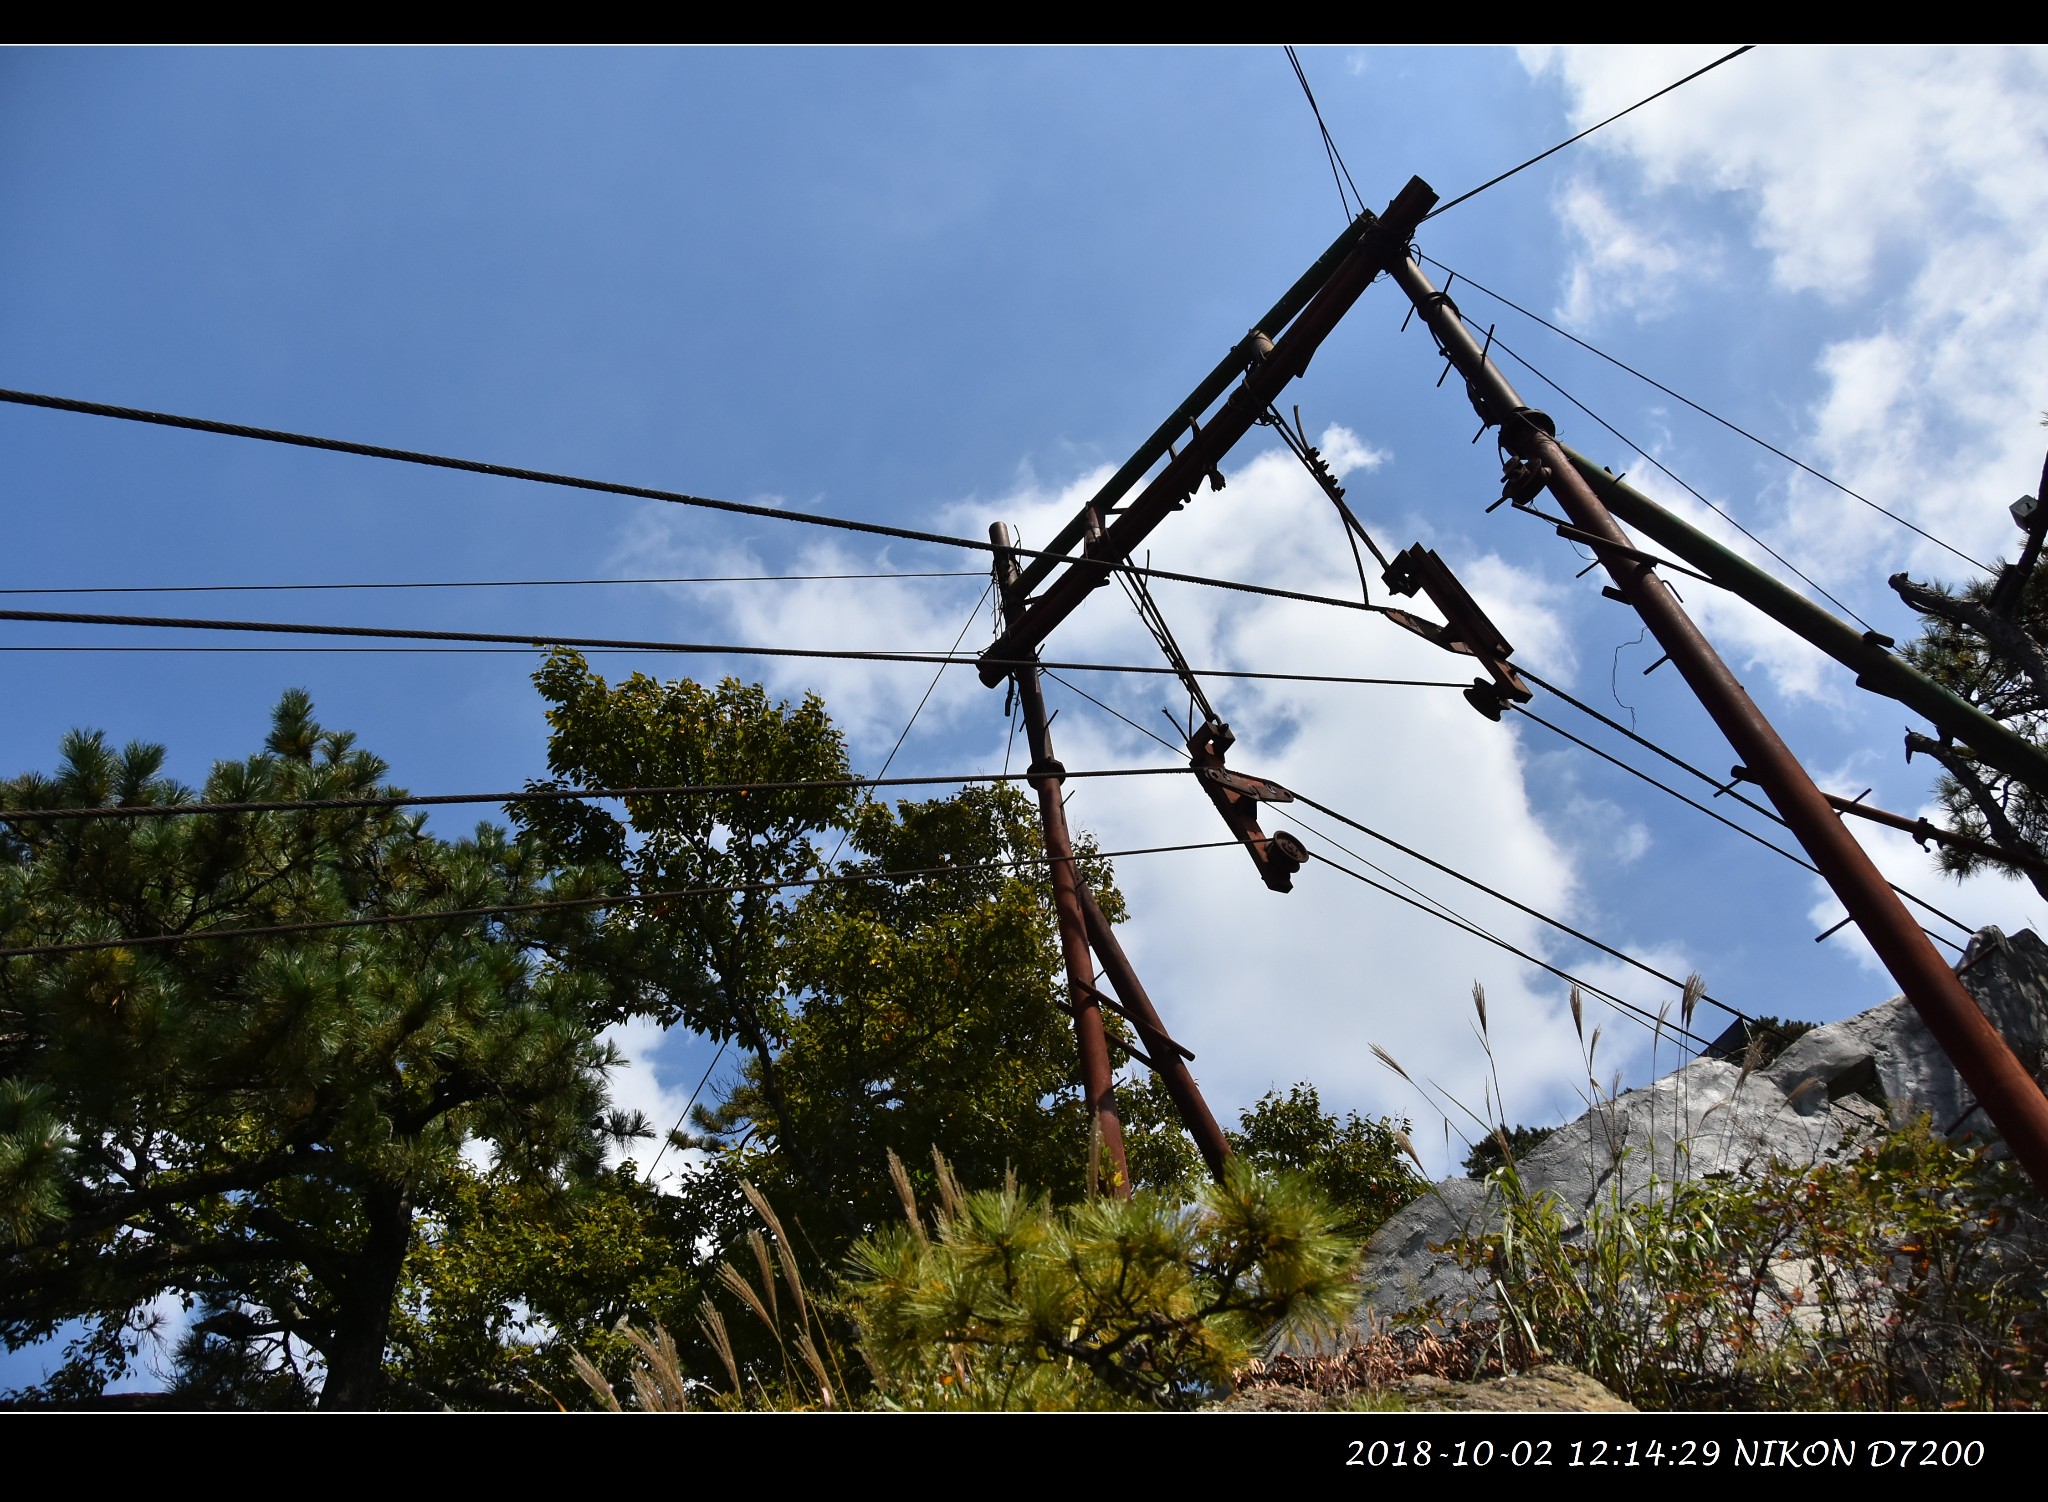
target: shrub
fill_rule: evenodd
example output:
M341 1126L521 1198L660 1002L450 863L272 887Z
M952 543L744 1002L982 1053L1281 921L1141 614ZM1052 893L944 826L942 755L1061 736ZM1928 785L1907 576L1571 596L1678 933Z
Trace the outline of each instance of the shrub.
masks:
M928 1230L899 1163L891 1161L906 1214L904 1222L858 1243L843 1294L884 1400L907 1408L1094 1409L1154 1406L1184 1409L1230 1389L1230 1375L1279 1334L1332 1334L1356 1300L1358 1241L1341 1233L1344 1216L1308 1181L1288 1175L1264 1176L1237 1160L1222 1185L1205 1185L1189 1199L1149 1190L1125 1200L1097 1197L1063 1209L1027 1195L1011 1179L1001 1189L965 1192L941 1164L941 1203Z
M1447 1248L1466 1269L1484 1275L1499 1313L1499 1335L1515 1365L1547 1357L1576 1364L1639 1406L1663 1408L1887 1409L2033 1407L2048 1393L2048 1285L2044 1285L2038 1202L2018 1169L1973 1146L1945 1141L1924 1117L1876 1137L1845 1161L1808 1166L1774 1161L1754 1175L1654 1184L1645 1199L1598 1201L1575 1227L1553 1195L1525 1188L1512 1161L1489 1176L1503 1210L1498 1230L1453 1241Z

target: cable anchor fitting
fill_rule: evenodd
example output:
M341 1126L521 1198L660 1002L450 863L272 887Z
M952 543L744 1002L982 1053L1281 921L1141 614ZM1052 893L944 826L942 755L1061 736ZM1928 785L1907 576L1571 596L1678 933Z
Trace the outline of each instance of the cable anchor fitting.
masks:
M1035 787L1047 781L1062 785L1067 777L1067 770L1061 761L1056 758L1045 758L1030 765L1027 769L1027 774Z

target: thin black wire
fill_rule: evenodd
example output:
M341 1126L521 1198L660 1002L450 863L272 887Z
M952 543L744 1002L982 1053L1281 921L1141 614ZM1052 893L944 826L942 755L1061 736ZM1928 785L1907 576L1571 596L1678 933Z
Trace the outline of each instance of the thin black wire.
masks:
M1199 708L1205 723L1220 723L1220 719L1163 616L1144 580L1124 577L1117 582L1179 678L1193 705Z
M587 491L624 496L728 513L993 554L996 546L989 541L774 507L715 499L682 493L329 438L0 388L0 402L157 425ZM1090 563L1092 569L1132 573L1254 594L1357 609L1353 602L1248 583L1097 560ZM1011 547L1013 556L1076 562L1075 555Z
M60 644L0 644L0 652L29 652L243 654L388 655L505 655L531 657L532 648L508 647L399 647L383 646L337 647L296 644L288 646L104 644L100 645ZM644 655L647 649L611 648L580 648L586 656L615 655Z
M1661 790L1698 811L1815 874L1819 870L1803 857L1774 843L1665 783L1577 736L1519 704L1509 705L1524 717L1635 777Z
M126 626L130 627L385 638L473 643L514 643L539 651L554 647L589 648L690 655L712 655L939 664L945 666L982 666L984 659L947 653L926 653L855 649L815 649L476 632L61 612L0 610L0 621ZM1450 680L1381 679L1331 675L1266 673L1246 670L1203 669L1204 676L1398 686L1465 687ZM1106 671L1178 676L1175 667L1151 665L1119 665L1061 662L1049 665L1072 671ZM995 662L1006 667L1029 666L1034 659Z
M1627 1001L1455 915L1448 916L1313 850L1309 857L1359 881L1500 948L1586 992L1650 1031L1670 1033L1690 1041L1703 1051L1711 1043L1685 1027ZM1754 1020L1725 1004L1704 996L1700 998L1748 1023Z
M1296 791L1296 800L1352 828L1532 917L1549 926L1649 975L1682 989L1684 982L1527 904L1521 902L1364 824ZM1733 1013L1726 1005L1704 995L1700 998Z
M1595 132L1732 60L1753 48L1749 45L1744 45L1567 139L1440 206L1424 217L1425 222L1472 198Z
M1683 488L1811 587L1868 630L1875 630L1867 620L1710 499L1629 438L1502 341L1496 338L1492 345L1528 370L1610 434Z
M942 663L930 682L877 774L878 779L885 776L940 681L947 665ZM981 595L976 601L949 651L949 655L958 653L959 647L994 587L994 579L992 574ZM839 853L836 848L828 863ZM845 837L842 831L841 846Z
M616 894L601 897L504 904L253 927L201 929L189 932L0 949L0 961L19 958L50 957L107 950L168 947L201 940L259 938L535 912L619 907L708 896L726 896L873 881L898 881L1050 863L1052 858L1043 855L980 863L944 865L891 872L865 872L653 892ZM1237 846L1235 839L1099 852L1106 859Z
M1885 516L1982 571L1993 571L1986 565L1890 509L1856 491L1818 469L1576 335L1432 257L1424 256L1420 258L1468 283L1477 290L1751 442L1802 471Z
M1439 911L1443 915L1489 938L1495 937L1491 932L1427 892L1382 867L1339 841L1324 830L1319 829L1297 809L1288 814L1289 822L1385 879L1404 889L1415 898Z
M490 793L169 804L146 804L44 809L0 809L0 821L37 823L281 812L314 812L490 803L497 804L681 796L704 796L795 791L827 791L1029 780L1033 773L991 773L677 785L588 789L531 788L515 791ZM1068 770L1063 775L1069 779L1186 774L1194 770L1187 767Z
M1382 609L1372 605L1369 586L1357 543L1362 538L1383 570L1390 566L1387 557L1347 503L1343 488L1321 459L1319 451L1307 442L1305 432L1300 429L1299 406L1295 408L1295 421L1292 427L1270 402L1260 424L1278 429L1286 446L1333 504L1343 525L1361 585L1362 604L1369 609Z
M1728 796L1783 827L1789 827L1784 819L1769 807L1736 791L1732 783L1725 785L1707 773L1522 667L1522 677L1711 786L1716 788L1717 795ZM1525 716L1673 796L1819 875L1818 870L1799 856L1768 841L1656 779L1594 747L1521 706L1514 706ZM1913 893L1891 882L1886 883L1896 895L1968 934L1975 931L1973 927ZM1930 935L1957 948L1943 936Z
M1768 840L1663 782L1596 747L1520 705L1511 705L1527 718L1728 827L1816 875L1820 874L1817 868L1803 857ZM1966 933L1974 932L1972 927L1916 895L1894 884L1888 883L1896 894Z
M1178 746L1158 735L1143 724L1129 717L1055 673L1047 672L1046 676L1136 730L1173 752L1177 754L1185 754L1187 748Z
M1358 200L1358 213L1364 212L1364 201L1321 114L1303 67L1293 46L1285 45L1284 50L1317 123L1340 197L1340 205L1348 223L1357 217L1351 206L1351 198ZM1350 199L1346 195L1346 183L1350 184Z
M643 1176L643 1182L651 1182L653 1174L665 1154L668 1147L679 1133L691 1110L713 1071L722 1059L732 1040L729 1036L720 1042L717 1050L688 1098L676 1125L664 1139L653 1160Z
M1716 789L1720 793L1748 807L1781 826L1789 828L1785 821L1774 809L1753 799L1646 738L1525 667L1518 665L1517 670L1524 679L1535 684L1563 702L1586 714Z
M248 592L285 592L525 588L582 586L808 582L981 577L982 570L951 571L873 571L841 573L552 579L244 584L0 588L0 596Z

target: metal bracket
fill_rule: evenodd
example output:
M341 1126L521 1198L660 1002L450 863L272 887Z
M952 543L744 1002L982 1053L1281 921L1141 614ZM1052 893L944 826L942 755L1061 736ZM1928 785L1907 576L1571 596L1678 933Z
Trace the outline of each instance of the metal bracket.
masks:
M1265 885L1279 893L1292 889L1292 876L1306 864L1309 855L1298 839L1284 831L1268 836L1259 825L1256 810L1260 802L1292 802L1294 794L1273 782L1232 771L1224 765L1224 749L1216 743L1214 724L1205 724L1189 739L1190 765L1198 772L1201 785L1236 838L1245 845Z
M1401 595L1425 592L1448 622L1442 627L1397 610L1385 613L1398 624L1447 650L1472 656L1486 669L1490 679L1479 679L1464 696L1479 712L1496 721L1508 703L1528 703L1534 696L1509 662L1513 648L1434 551L1417 544L1397 555L1382 577L1387 589Z

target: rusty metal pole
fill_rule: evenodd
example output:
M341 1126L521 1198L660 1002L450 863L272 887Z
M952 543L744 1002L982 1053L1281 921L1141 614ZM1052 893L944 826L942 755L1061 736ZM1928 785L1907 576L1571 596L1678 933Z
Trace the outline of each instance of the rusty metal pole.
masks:
M2048 1188L2048 1099L1976 1004L1774 729L1557 443L1549 417L1528 407L1470 334L1451 299L1433 287L1412 258L1394 266L1394 278L1428 322L1444 354L1465 378L1473 404L1486 424L1499 426L1504 447L1543 472L1543 480L1577 527L1590 536L1605 568L1742 759L1927 1026L2038 1187Z
M1192 1075L1167 1033L1143 986L1093 893L1085 883L1076 883L1091 944L1128 1017L1135 1023L1145 1043L1152 1065L1213 1176L1221 1183L1232 1151Z
M1012 670L1027 732L1033 786L1039 797L1054 902L1075 1022L1084 1091L1101 1148L1109 1163L1112 1189L1119 1197L1129 1198L1132 1189L1119 1113L1116 1104L1107 1038L1097 994L1084 913L1061 789L1064 770L1053 756L1035 651L1032 663ZM1014 555L998 551L994 561L1007 620L1014 601L1010 595L1017 571ZM990 527L990 538L1000 551L1012 547L1008 526L998 522Z

